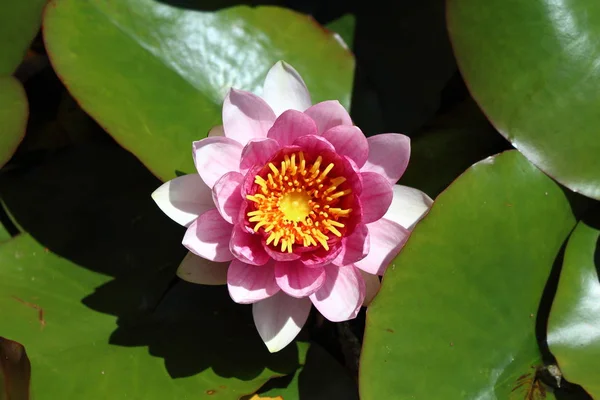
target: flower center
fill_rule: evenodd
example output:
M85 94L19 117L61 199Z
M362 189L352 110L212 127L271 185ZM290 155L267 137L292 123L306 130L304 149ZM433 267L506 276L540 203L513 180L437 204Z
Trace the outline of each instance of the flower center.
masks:
M272 162L266 165L268 173L257 174L254 181L258 186L256 193L246 196L254 205L254 210L247 213L250 222L254 222L254 232L262 228L268 236L266 241L267 245L280 246L282 252L292 252L293 245L310 246L321 245L325 250L329 250L328 242L330 234L341 237L340 228L345 228L345 224L338 220L349 217L352 209L343 207L341 201L352 192L350 188L343 188L346 177L330 177L329 174L335 166L333 162L323 168L323 159L320 155L312 162L307 162L302 151L284 156L279 168Z

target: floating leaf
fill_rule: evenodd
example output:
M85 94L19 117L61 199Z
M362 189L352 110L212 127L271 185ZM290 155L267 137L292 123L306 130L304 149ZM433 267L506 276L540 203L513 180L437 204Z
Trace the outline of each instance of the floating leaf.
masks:
M600 225L597 218L595 223L584 221L580 222L569 240L565 253L563 265L557 290L550 315L548 326L548 344L557 361L565 379L580 385L594 398L600 398L600 381L599 377L600 365L600 284L598 273L600 266Z
M155 0L94 1L88 0L51 0L45 15L44 32L48 52L54 68L72 94L86 111L98 121L119 143L132 152L156 175L164 180L176 177L176 171L192 172L191 142L206 136L211 127L221 122L221 103L230 87L260 92L267 72L276 61L283 59L293 65L304 78L315 102L330 99L338 99L348 108L350 98L355 58L336 39L332 33L318 25L312 18L286 9L271 7L229 7L216 12L203 12L168 5Z
M559 249L575 223L568 201L559 186L530 163L518 152L510 151L475 164L438 197L428 215L417 226L407 244L385 273L381 290L367 312L367 324L361 362L360 388L362 400L393 398L404 399L507 399L523 374L531 372L531 367L541 363L535 334L535 316L542 292Z
M0 131L0 167L2 167L12 156L24 136L27 122L28 108L27 98L24 90L20 83L13 77L7 76L5 77L0 77L0 124L2 127Z
M46 0L30 0L22 1L4 1L0 2L0 55L0 75L9 75L13 73L23 58L30 43L39 29L41 21L41 16Z
M498 130L533 163L567 187L590 197L600 199L600 142L597 137L600 124L600 69L597 61L600 57L600 3L596 0L563 1L547 0L449 0L448 5L448 27L459 67L473 96Z

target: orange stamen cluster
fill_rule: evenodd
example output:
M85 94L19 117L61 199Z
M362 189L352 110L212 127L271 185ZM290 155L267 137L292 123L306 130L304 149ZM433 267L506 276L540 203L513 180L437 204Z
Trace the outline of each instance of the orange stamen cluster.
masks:
M339 187L346 181L345 177L329 177L328 175L335 166L332 162L323 168L323 159L320 155L312 162L306 162L303 152L299 152L285 155L278 167L272 161L266 166L270 171L266 174L256 175L254 182L259 186L255 194L247 195L247 199L254 203L255 210L247 213L250 222L255 223L254 232L262 229L269 235L266 241L267 245L280 246L281 251L291 253L294 245L311 246L321 245L325 250L329 250L328 240L330 233L340 238L342 234L338 228L344 228L345 224L338 220L349 217L352 208L340 208L340 200L352 192L349 188L343 189Z

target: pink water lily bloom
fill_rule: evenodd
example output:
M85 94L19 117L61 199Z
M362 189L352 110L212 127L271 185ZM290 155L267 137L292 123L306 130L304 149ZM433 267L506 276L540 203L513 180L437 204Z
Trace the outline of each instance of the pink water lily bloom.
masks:
M222 112L223 126L214 128L207 138L193 143L193 155L198 174L182 176L164 184L153 193L153 198L162 210L175 221L187 227L183 242L190 252L179 267L178 274L182 279L201 284L227 284L231 298L237 303L253 305L253 316L259 334L271 352L279 351L294 339L305 323L312 305L330 321L344 321L354 318L365 301L369 301L378 289L380 276L403 246L411 228L427 211L432 201L428 196L417 190L395 184L406 169L410 153L410 139L402 134L388 133L366 138L338 101L326 101L312 105L306 85L295 69L283 62L277 62L268 72L261 97L245 91L231 89L225 98Z

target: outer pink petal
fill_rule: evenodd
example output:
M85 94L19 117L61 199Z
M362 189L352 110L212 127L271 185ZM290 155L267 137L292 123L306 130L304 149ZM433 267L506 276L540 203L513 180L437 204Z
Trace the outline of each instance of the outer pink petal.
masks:
M241 205L243 200L241 196L241 185L244 177L238 172L229 172L221 177L214 185L212 192L213 201L222 217L232 225L237 219Z
M299 261L293 261L291 262L275 262L275 275L277 283L281 289L289 295L296 298L306 297L312 294L322 286L325 280L325 268L312 268L306 267Z
M370 240L369 231L366 225L360 224L355 227L353 233L342 240L342 250L335 260L332 261L333 264L340 266L352 264L366 257L369 252L370 246Z
M271 353L278 352L292 342L301 330L305 323L309 315L311 307L311 301L307 298L298 299L289 296L283 292L280 292L269 298L253 304L253 315L255 324L260 336Z
M363 213L363 223L370 223L379 220L387 211L392 203L393 195L392 186L386 178L376 173L370 172L363 172L362 174L363 190L360 197Z
M386 177L390 183L395 184L405 171L410 157L410 138L404 135L395 133L388 133L386 134L379 134L368 138L369 148L369 154L367 162L361 169L362 172L375 172Z
M204 213L190 225L185 234L182 242L185 247L193 253L210 261L223 262L233 260L233 255L229 249L229 243L232 233L233 226L224 220L215 208Z
M241 171L246 171L255 166L259 166L261 167L269 161L276 151L280 150L280 146L276 140L265 138L263 139L255 139L250 141L243 149L241 158L240 167Z
M290 65L280 60L270 69L265 79L263 90L263 97L278 116L288 109L303 111L312 105L309 92L300 74Z
M195 164L199 174L211 190L215 183L224 175L229 172L239 172L239 167L243 145L229 138L216 136L203 139L193 143L193 155Z
M340 125L352 126L353 124L350 116L343 106L336 100L330 100L322 102L316 104L306 110L305 113L311 117L316 122L319 134L324 132L333 127Z
M266 252L263 247L261 241L261 236L249 233L242 227L237 224L234 228L230 243L230 250L237 259L248 264L257 265L264 265L270 260L270 256Z
M308 116L301 112L293 110L288 110L279 116L271 128L268 133L268 137L277 141L282 146L287 146L292 144L299 137L307 135L317 135L317 129L314 121Z
M183 226L188 226L201 214L215 207L210 189L204 182L198 174L191 174L178 177L165 183L152 193L152 198L164 213L173 220Z
M359 168L363 166L367 160L369 153L369 145L367 139L361 130L355 126L339 125L325 131L322 135L326 139L335 147L337 153L347 156L353 160Z
M251 139L256 138L264 138L275 120L276 117L273 111L263 99L249 92L239 90L231 89L225 99L222 112L223 124L225 136L234 140L244 145Z
M256 302L272 296L277 293L280 289L275 280L274 269L273 262L262 266L250 265L235 259L230 264L227 276L227 281L230 297L236 302L242 304L247 304Z
M335 322L343 321L355 318L359 311L365 296L365 285L362 277L358 269L351 265L340 267L332 265L325 267L327 274L325 282L321 288L310 297L311 301L323 316L329 320Z
M382 275L392 260L399 252L405 243L409 235L409 231L398 224L383 218L368 225L371 241L371 247L368 255L364 259L354 264L359 268L371 274L375 274Z
M229 267L229 263L218 263L201 258L190 252L188 252L177 269L177 276L184 280L192 283L208 285L223 285L227 283L227 272Z

